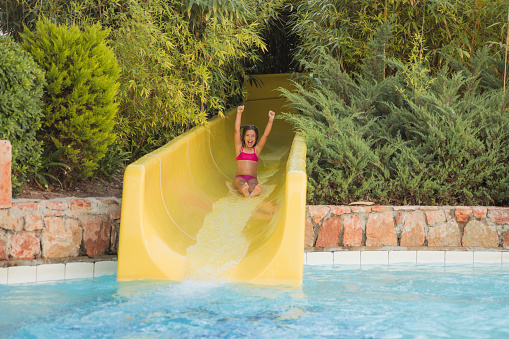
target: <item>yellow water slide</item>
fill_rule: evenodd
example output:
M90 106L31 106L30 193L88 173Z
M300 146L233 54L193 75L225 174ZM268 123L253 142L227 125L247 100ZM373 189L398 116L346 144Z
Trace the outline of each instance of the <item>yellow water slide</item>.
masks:
M306 147L303 138L295 134L291 125L282 120L275 119L268 141L261 154L258 166L258 178L263 188L259 197L244 198L231 187L236 171L234 140L234 124L237 110L233 109L225 118L217 117L204 126L197 127L173 140L159 149L143 157L126 168L124 179L118 258L117 279L221 280L267 284L283 284L298 285L302 284L306 183L305 160ZM261 83L256 86L246 82L247 94L244 102L245 108L241 123L257 125L261 135L267 123L269 110L280 113L285 102L275 89L279 87L289 87L288 75L258 76Z

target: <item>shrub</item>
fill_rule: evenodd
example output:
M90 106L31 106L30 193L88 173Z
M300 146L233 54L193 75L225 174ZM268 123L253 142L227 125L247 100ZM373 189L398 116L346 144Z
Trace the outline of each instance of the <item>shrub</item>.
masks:
M109 146L116 138L112 131L117 107L115 100L118 86L119 69L113 52L106 44L107 30L101 30L99 25L90 26L81 31L78 27L53 24L48 20L41 20L36 25L36 34L26 30L23 36L23 46L46 71L47 84L44 98L45 104L42 132L45 143L55 152L63 147L68 147L59 157L58 161L68 166L69 170L62 176L65 184L91 176L96 168L99 160L103 157Z
M41 98L43 94L44 78L44 72L34 61L31 55L27 53L16 43L10 37L0 36L0 139L5 139L10 141L12 145L12 186L14 195L19 194L21 187L26 182L29 170L38 167L42 151L41 142L36 139L36 132L41 127L42 107Z
M461 204L504 205L509 202L509 94L504 94L500 88L493 89L484 85L489 73L485 71L490 59L484 49L474 55L468 68L456 73L446 66L433 78L422 63L422 50L414 49L409 63L383 58L383 48L389 35L385 25L378 30L369 45L371 52L360 67L365 73L351 76L342 71L339 62L330 56L322 55L323 64L306 63L313 78L297 86L296 93L282 90L293 108L301 114L284 116L306 137L308 149L307 167L308 173L308 201L312 204L340 204L362 199L394 204ZM389 66L395 69L390 76L384 76L384 70Z

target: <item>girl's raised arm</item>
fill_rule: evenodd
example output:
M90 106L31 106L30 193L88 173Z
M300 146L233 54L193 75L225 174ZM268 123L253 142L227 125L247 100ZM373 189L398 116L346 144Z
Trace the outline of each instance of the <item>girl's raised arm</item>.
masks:
M237 157L240 153L240 152L242 145L241 137L240 133L241 119L242 114L244 110L244 106L238 106L237 108L237 112L235 124L234 140L235 144L236 153Z
M266 127L264 131L264 133L257 144L256 151L257 155L259 155L265 144L271 131L273 122L275 117L275 112L271 111L268 112L269 119Z

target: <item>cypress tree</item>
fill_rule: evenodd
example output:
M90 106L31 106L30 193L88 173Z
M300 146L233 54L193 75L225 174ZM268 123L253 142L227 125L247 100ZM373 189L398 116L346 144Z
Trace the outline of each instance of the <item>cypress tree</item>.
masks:
M44 99L43 139L50 152L54 153L63 147L67 148L59 157L59 161L69 166L70 170L61 175L64 183L71 184L73 180L77 180L91 176L96 168L99 160L103 157L109 146L116 138L112 131L117 107L115 100L118 87L119 68L112 50L107 46L106 41L109 31L101 29L99 25L88 26L82 31L76 26L57 25L46 19L37 22L35 34L26 29L23 35L23 46L46 72L47 84Z

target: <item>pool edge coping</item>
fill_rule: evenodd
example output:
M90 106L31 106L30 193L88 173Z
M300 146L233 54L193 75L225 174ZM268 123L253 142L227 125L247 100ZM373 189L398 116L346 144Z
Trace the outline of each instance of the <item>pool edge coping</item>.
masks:
M360 268L364 265L371 265L388 266L398 264L432 264L436 265L479 264L509 264L509 250L497 248L440 248L434 249L427 247L412 248L390 247L377 247L375 248L332 248L319 250L315 249L306 249L303 254L303 264L307 266L322 265L342 266L353 269ZM0 285L40 284L65 280L93 278L116 274L117 268L117 259L114 255L100 258L90 258L78 257L74 260L67 258L60 260L29 262L29 265L22 261L8 263L0 268Z

